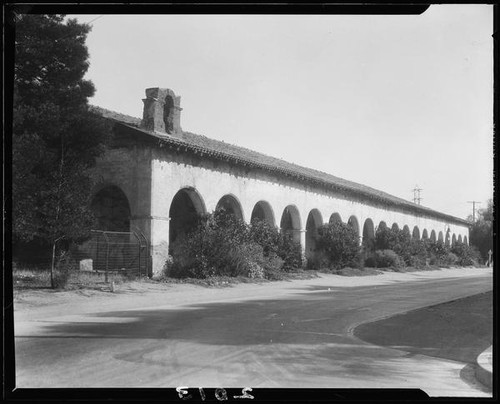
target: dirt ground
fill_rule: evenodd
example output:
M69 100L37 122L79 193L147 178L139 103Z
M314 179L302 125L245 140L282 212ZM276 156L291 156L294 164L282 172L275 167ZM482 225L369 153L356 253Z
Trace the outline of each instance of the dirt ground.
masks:
M115 283L113 288L109 283L102 282L93 288L62 290L55 290L48 288L31 289L31 288L14 289L14 310L16 318L27 318L72 313L97 312L119 309L128 309L161 306L176 306L190 303L263 298L264 297L276 297L287 294L306 284L320 288L327 285L345 288L432 279L473 276L482 273L492 273L492 268L470 268L452 268L429 271L405 272L384 272L378 275L348 277L330 274L318 274L316 278L279 281L258 281L251 283L228 283L223 281L211 286L185 283L169 283L154 281L147 279Z

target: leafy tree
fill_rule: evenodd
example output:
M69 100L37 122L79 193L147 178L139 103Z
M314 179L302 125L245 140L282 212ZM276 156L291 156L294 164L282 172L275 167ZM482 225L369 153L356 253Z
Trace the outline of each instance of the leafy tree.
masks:
M476 247L481 254L483 260L488 260L488 251L493 249L493 201L490 199L487 207L478 211L478 218L476 222L471 224L469 239L470 244Z
M83 77L89 66L88 53L85 42L91 26L72 20L64 21L64 15L42 15L26 14L19 16L15 28L14 97L12 154L13 174L12 190L13 212L13 243L35 241L52 251L53 264L57 243L62 240L66 242L86 238L93 220L89 200L92 183L88 170L94 165L96 157L102 153L111 133L102 119L90 112L87 99L94 94L94 85Z

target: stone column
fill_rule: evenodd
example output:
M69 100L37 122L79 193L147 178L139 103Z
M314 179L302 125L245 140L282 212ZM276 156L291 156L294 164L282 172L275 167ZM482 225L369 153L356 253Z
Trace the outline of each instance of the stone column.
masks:
M299 232L300 232L300 241L301 251L302 265L305 266L307 262L306 251L306 232L308 232L304 229L299 229L301 230L293 230Z
M169 230L170 218L157 216L152 216L151 221L151 245L152 271L152 276L159 276L163 269L168 256L169 238Z

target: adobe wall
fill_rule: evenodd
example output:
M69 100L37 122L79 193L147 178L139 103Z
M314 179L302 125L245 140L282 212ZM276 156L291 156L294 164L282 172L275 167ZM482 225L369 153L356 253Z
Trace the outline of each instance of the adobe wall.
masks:
M161 270L168 251L169 227L169 209L175 194L183 188L194 188L201 197L205 205L206 212L212 212L221 198L228 194L234 196L241 204L244 221L250 222L252 210L258 201L267 201L272 207L275 225L279 226L283 210L289 205L296 205L300 216L301 242L303 249L305 245L305 230L307 218L311 210L316 209L320 212L323 223L328 223L331 215L336 212L340 215L343 222L347 222L350 216L355 216L359 225L359 234L362 235L364 220L371 219L376 228L382 220L390 227L396 222L401 230L406 224L412 234L414 226L418 227L421 237L425 228L429 235L434 229L437 237L440 231L445 235L448 228L450 231L450 242L452 234L468 238L468 226L450 223L446 221L402 212L379 205L375 206L359 200L353 200L340 194L328 193L319 189L298 182L275 177L263 171L250 170L220 162L186 154L180 154L164 149L151 150L151 219L150 238L152 247L153 273Z
M100 190L108 186L113 185L118 186L125 194L129 203L131 214L131 231L141 231L149 240L151 232L151 218L150 214L151 210L151 148L140 145L131 145L126 148L115 148L107 151L97 162L93 175L95 181L95 185L93 191L93 195L97 194Z

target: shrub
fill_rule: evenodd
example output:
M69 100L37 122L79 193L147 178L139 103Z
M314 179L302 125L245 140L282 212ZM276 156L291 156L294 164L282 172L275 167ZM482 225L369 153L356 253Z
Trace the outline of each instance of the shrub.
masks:
M77 269L77 264L69 253L65 251L61 251L60 256L56 260L56 265L55 270L53 276L54 284L54 288L59 289L63 289L67 286L71 276Z
M249 278L264 278L264 270L261 266L254 262L250 262L249 265L247 274Z
M377 250L375 253L376 268L395 268L397 269L402 268L406 265L405 264L404 260L397 254L392 250Z
M364 262L364 267L377 268L377 261L375 256L370 256L366 258Z
M448 251L449 253L449 248L441 241L435 241L429 240L426 244L426 248L430 258L430 264L440 266L444 265L448 265L449 259L447 259Z
M288 271L300 268L302 265L302 251L299 243L294 242L292 236L288 234L278 231L280 230L266 221L257 219L252 221L249 231L250 239L261 246L265 257L276 257L282 260L281 270Z
M169 258L165 264L166 276L203 278L214 276L245 276L257 278L262 277L277 277L276 273L281 271L286 261L278 255L288 248L292 248L279 234L276 229L261 223L253 229L242 221L224 211L220 210L203 218L197 228L183 237L179 237L172 246L173 263ZM285 258L289 257L285 254Z
M323 225L318 228L318 235L316 245L316 249L322 256L328 264L329 268L334 269L340 268L351 265L359 266L360 252L359 240L356 232L350 225L340 222L335 222Z
M481 259L481 255L479 251L474 246L470 246L466 244L461 243L457 243L451 248L451 252L455 254L458 258L457 264L463 266L477 266Z
M442 260L443 264L447 266L451 266L456 265L459 260L458 256L451 252L448 252L443 258Z
M291 235L285 233L281 233L278 246L277 252L277 256L283 260L283 271L292 271L302 267L302 250L300 244L294 241Z

